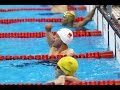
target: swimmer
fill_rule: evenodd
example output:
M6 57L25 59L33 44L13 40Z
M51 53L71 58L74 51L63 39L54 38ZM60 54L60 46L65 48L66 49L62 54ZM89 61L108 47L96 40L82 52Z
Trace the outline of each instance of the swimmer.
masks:
M54 37L51 31L52 27L52 25L51 24L47 24L45 28L46 30L46 35L50 49L49 55L63 55L72 56L74 54L74 50L69 48L68 47L69 43L73 40L73 33L70 29L66 28L61 28L63 29L58 30L55 36Z
M51 9L52 12L55 13L63 13L68 10L68 5L53 5L53 7Z
M74 27L78 30L83 29L81 30L86 30L86 28L84 26L90 21L91 21L97 7L99 7L99 5L96 5L91 12L87 15L83 21L79 21L78 23L74 23L75 16L75 12L73 11L68 11L64 12L64 15L62 19L62 25L65 26Z
M80 82L80 80L78 78L74 77L74 73L76 72L78 68L78 64L77 60L72 57L68 56L61 58L58 62L56 66L56 70L55 68L56 72L56 77L57 79L56 80L48 81L47 84L54 85L64 85L66 81L71 82Z

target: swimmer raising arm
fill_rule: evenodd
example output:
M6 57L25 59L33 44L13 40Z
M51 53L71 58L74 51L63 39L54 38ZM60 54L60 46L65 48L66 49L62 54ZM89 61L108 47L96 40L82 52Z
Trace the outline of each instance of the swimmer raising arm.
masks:
M90 21L91 21L97 7L99 7L99 5L96 5L93 9L88 15L87 18L86 16L84 20L79 22L73 25L75 26L72 27L80 28L81 26L81 28L85 25Z
M55 40L51 31L52 27L52 24L47 24L45 28L46 32L46 36L48 41L48 45L51 47Z
M63 28L57 31L56 35L53 37L51 30L52 29L52 25L51 24L47 24L45 28L46 30L46 35L48 42L48 43L50 47L50 51L49 55L65 55L72 56L74 54L74 50L73 49L69 49L68 46L68 44L72 41L73 37L73 33L70 29L66 28Z
M75 12L73 11L67 11L65 12L61 22L62 22L62 25L72 27L74 27L78 29L85 29L84 25L85 26L89 21L91 21L97 7L98 9L99 5L96 5L90 13L89 13L87 17L84 17L86 18L82 21L80 21L77 23L74 22L75 16Z

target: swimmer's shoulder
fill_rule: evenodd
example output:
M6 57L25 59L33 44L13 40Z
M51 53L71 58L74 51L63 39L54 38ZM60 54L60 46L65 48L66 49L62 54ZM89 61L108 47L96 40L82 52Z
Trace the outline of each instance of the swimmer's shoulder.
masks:
M73 56L75 53L73 49L69 48L66 53L68 56Z
M68 51L73 52L75 51L71 48L68 48Z

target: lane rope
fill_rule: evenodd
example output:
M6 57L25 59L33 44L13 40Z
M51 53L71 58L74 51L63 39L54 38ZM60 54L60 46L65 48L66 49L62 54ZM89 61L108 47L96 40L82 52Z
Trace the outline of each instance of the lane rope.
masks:
M0 19L0 24L10 24L15 23L28 22L61 22L62 19L60 18L17 18L15 19ZM84 19L84 17L78 17L76 18L75 18L74 22L77 22L85 20Z
M30 11L33 10L31 11L40 10L51 10L51 8L14 8L8 9L10 8L6 9L8 8L4 9L0 9L0 12L7 12L20 11ZM73 6L68 6L68 10L82 10L82 11L86 10L86 6L80 6L77 8Z
M0 38L41 38L46 36L46 33L44 32L12 32L10 33L0 33ZM90 31L73 31L73 35L74 37L78 37L91 36L101 36L101 34L102 36L101 31L97 30L92 30ZM56 32L52 32L54 36L56 33Z
M13 56L9 55L5 56L0 55L0 60L20 60L18 59L27 60L44 60L55 59L59 59L67 55L55 55L57 56L53 55L48 56L50 55L23 55L17 56L19 55ZM113 55L113 51L104 51L102 52L91 52L78 54L74 54L73 57L76 58L99 58L97 59L104 58L113 58L114 56Z
M75 82L71 82L65 81L65 84L63 85L120 85L120 80L99 80L97 81L93 80L91 81L83 81ZM53 84L48 83L44 84L43 84L39 82L37 83L25 83L24 85L24 83L10 84L0 84L1 85L16 85L23 86L26 85L24 86L35 85L55 85Z

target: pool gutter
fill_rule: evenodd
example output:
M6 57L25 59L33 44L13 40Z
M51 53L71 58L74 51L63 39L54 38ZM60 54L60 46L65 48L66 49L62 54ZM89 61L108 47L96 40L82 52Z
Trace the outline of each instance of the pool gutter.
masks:
M96 12L95 10L95 14L93 18L95 22L97 25L97 30L101 31L104 38L105 45L107 45L108 49L108 50L112 50L114 54L114 56L119 63L120 63L120 24L119 24L115 21L113 16L111 17L101 6L100 8L97 8ZM90 12L94 7L94 5L86 5L87 7L87 11Z

